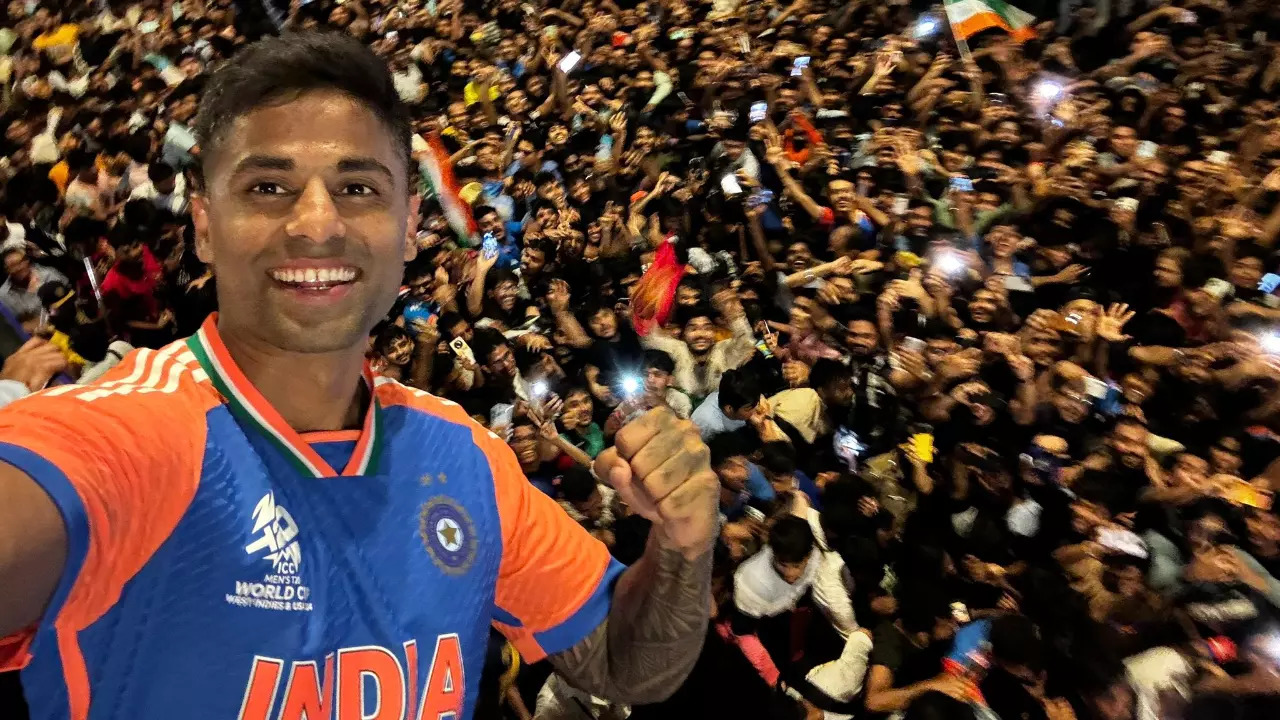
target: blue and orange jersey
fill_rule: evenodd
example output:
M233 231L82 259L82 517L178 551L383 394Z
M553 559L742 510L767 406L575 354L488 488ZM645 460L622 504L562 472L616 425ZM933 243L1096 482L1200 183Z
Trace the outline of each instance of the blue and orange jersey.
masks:
M214 316L194 336L159 350L139 350L95 384L59 387L0 410L0 459L31 476L55 502L65 522L69 549L64 574L44 618L27 632L0 640L0 669L20 668L33 718L210 718L248 720L433 720L471 717L490 626L499 628L529 662L573 646L605 620L621 565L551 500L528 484L509 448L452 402L364 373L372 397L362 430L301 435L290 428L241 373L220 340Z

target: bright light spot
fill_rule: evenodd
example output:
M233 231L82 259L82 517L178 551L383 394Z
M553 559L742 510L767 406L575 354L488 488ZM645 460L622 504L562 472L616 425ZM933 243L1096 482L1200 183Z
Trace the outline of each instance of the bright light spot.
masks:
M548 382L541 380L534 382L531 387L531 393L535 399L539 399L545 396L549 389Z
M1060 98L1064 91L1064 86L1059 82L1052 80L1042 80L1036 84L1033 90L1035 97L1042 102L1050 102L1055 101Z
M1261 346L1264 351L1271 354L1280 354L1280 333L1273 332L1262 336L1259 340Z
M641 386L640 380L634 376L624 376L621 381L621 386L624 394L633 395L638 392Z
M939 255L935 258L934 265L940 272L950 275L954 275L959 273L965 268L965 262L955 254L947 253Z
M916 39L921 39L926 38L934 34L938 29L938 21L933 18L927 17L919 20L914 30L913 35Z

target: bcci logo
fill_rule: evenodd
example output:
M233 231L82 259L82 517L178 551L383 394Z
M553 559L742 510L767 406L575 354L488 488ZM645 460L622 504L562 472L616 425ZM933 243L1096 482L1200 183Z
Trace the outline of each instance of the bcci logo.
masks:
M246 553L253 555L265 550L269 553L264 557L272 563L276 573L292 574L297 572L301 557L300 545L296 539L299 531L296 523L289 512L282 506L276 504L273 493L268 492L257 504L253 512L253 527L251 532L260 535L245 548Z
M476 541L474 527L464 508L451 498L444 496L436 496L423 504L420 512L419 531L425 548L437 566L446 574L459 575L466 573L474 560L476 551Z

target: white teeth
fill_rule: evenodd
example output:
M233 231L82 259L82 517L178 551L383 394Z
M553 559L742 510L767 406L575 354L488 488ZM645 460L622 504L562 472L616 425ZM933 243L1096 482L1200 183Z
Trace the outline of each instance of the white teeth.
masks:
M358 273L354 268L344 267L342 268L332 268L282 269L270 271L270 277L279 282L293 284L332 284L352 282Z

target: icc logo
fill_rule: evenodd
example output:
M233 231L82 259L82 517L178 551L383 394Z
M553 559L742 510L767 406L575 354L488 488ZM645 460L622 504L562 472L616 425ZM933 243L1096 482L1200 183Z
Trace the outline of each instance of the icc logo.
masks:
M276 572L283 574L296 574L301 560L301 552L297 537L299 529L291 514L282 506L275 504L274 493L268 492L257 504L253 512L253 527L251 532L261 535L245 548L246 553L253 555L265 550L269 551L265 557L272 562Z

